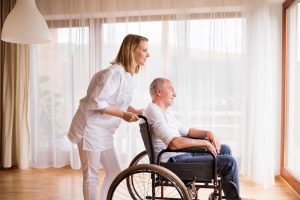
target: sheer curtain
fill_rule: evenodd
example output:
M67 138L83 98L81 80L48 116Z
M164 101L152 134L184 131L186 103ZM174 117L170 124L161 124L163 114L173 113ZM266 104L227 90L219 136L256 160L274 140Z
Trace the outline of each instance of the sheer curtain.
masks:
M254 178L267 186L272 184L279 163L276 145L279 139L279 130L276 124L280 124L279 112L280 68L279 21L281 12L277 12L280 5L274 5L264 1L231 1L225 0L203 1L125 1L77 1L67 0L63 2L40 0L37 5L47 20L55 38L51 44L35 46L31 49L32 66L31 75L31 89L32 155L31 164L35 167L58 167L70 164L74 168L80 168L77 149L69 143L66 136L71 120L80 98L84 96L89 80L95 72L108 66L117 53L120 44L125 35L129 33L141 34L149 38L149 47L150 57L145 67L137 77L132 105L139 108L144 107L150 102L148 88L151 81L158 76L168 77L174 84L177 94L176 102L172 109L180 120L189 126L213 130L222 142L230 145L239 164L241 173ZM126 167L132 158L143 149L137 124L122 123L115 135L115 143L122 166Z
M32 58L30 75L31 79L30 85L31 93L31 138L32 144L31 165L36 168L55 167L61 167L71 164L75 169L80 167L77 149L68 142L67 133L71 119L77 107L79 99L83 96L91 75L95 70L90 65L92 59L90 56L89 31L86 25L86 21L77 20L76 22L82 26L55 28L51 28L54 41L49 44L32 46L31 51L31 58Z
M279 72L281 60L280 57L280 51L281 47L279 42L280 36L278 34L282 28L273 22L274 18L277 18L277 23L281 22L280 15L274 17L274 9L278 13L282 13L279 5L277 8L262 1L254 1L245 13L247 20L247 50L248 54L245 60L247 60L246 69L246 79L247 83L245 89L245 101L246 105L244 109L245 123L242 133L242 156L243 160L241 169L243 173L253 178L265 186L269 186L274 184L274 175L278 167L279 158L280 152L279 153L280 146L279 142L280 118L280 106L279 102L281 85L280 84Z

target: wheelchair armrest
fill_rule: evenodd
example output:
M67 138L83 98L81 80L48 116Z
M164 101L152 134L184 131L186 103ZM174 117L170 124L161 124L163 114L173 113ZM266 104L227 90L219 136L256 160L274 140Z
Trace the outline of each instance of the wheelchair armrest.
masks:
M190 148L180 149L172 150L168 148L161 151L160 153L171 152L180 152L195 153L207 153L207 151L208 151L206 147L192 147Z
M205 147L192 147L190 148L180 149L172 150L168 148L163 150L159 152L157 159L157 163L159 164L160 163L160 159L161 157L164 153L173 152L177 152L194 153L200 153L207 154L211 155L216 165L217 160L216 159L216 155L215 155L211 152Z
M203 138L192 137L188 136L181 136L183 137L190 138L190 139L203 140L208 140L207 137Z

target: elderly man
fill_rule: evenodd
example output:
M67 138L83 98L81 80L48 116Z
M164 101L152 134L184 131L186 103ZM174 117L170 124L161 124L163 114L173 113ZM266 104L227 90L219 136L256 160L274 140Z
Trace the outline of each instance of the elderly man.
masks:
M163 78L157 78L150 84L150 92L152 99L152 103L144 110L143 115L147 117L149 123L153 131L154 136L153 141L153 145L155 153L155 158L157 158L157 154L162 150L168 147L168 148L173 150L194 147L205 147L214 154L217 155L218 166L217 171L222 180L234 182L239 192L239 184L237 164L235 158L231 155L231 151L229 146L223 144L221 145L219 141L212 132L206 130L202 130L194 128L188 128L181 124L168 109L173 104L176 94L170 80ZM185 153L178 154L173 153L163 156L161 159L162 162L187 163L208 163L213 158L205 155ZM232 185L224 183L223 186L223 193L230 199L237 199L238 196L232 186ZM192 138L207 138L207 140L190 139ZM182 137L187 136L189 137Z

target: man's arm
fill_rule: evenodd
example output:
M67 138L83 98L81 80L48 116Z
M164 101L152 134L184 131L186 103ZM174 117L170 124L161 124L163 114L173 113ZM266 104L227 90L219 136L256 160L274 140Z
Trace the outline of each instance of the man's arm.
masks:
M168 146L169 149L174 150L187 148L194 147L206 147L208 150L216 155L217 153L216 149L209 141L205 140L194 139L183 137L174 137L171 141Z
M189 137L196 138L207 138L208 142L209 140L215 148L218 154L220 151L221 145L219 141L211 131L203 130L192 128L190 128L188 134Z
M201 138L203 139L207 137L209 131L205 130L196 129L194 128L190 128L188 134L189 137L197 138Z

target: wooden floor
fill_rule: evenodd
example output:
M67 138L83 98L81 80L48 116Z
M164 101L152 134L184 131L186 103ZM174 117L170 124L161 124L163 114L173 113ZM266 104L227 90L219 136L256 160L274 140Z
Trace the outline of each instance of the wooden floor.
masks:
M0 200L82 200L82 175L80 170L74 170L66 167L57 169L52 168L48 169L31 169L27 170L11 169L0 169ZM245 177L241 177L241 196L247 198L259 200L293 200L300 199L286 184L280 177L276 178L276 184L272 188L264 189L259 185ZM200 192L201 199L207 199L207 194L208 190L204 190ZM101 181L103 178L103 172L101 172Z

